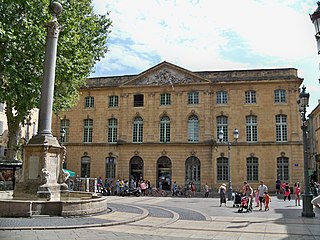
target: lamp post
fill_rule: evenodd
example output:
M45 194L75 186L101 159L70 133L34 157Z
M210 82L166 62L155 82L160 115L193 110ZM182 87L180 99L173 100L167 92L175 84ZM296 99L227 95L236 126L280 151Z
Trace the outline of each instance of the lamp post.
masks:
M228 187L228 191L227 195L228 201L231 201L232 199L232 183L231 170L231 166L230 149L231 143L232 142L228 141L226 143L228 147L228 181L229 179ZM237 141L239 137L239 132L237 128L235 128L233 132L234 141L237 142ZM222 141L223 143L224 133L222 128L219 132L218 137L221 143Z
M302 125L301 128L303 132L303 140L304 162L304 176L305 190L303 195L302 193L303 205L302 217L315 217L315 213L313 211L313 206L311 203L313 196L310 192L310 185L308 171L308 162L307 141L307 127L306 110L307 106L308 108L310 94L306 92L306 88L304 85L299 95L298 106L299 104L299 110L301 114Z
M318 0L317 4L318 6L316 10L313 14L310 14L310 16L311 20L314 25L316 33L315 35L317 43L318 54L320 54L320 3Z

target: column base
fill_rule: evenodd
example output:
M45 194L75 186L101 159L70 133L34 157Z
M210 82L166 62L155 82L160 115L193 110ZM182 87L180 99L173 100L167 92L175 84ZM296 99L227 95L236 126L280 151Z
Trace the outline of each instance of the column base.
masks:
M307 218L315 217L315 213L313 211L313 204L311 202L312 198L313 200L313 195L311 194L305 193L307 194L302 194L303 206L302 218L303 217L309 217Z

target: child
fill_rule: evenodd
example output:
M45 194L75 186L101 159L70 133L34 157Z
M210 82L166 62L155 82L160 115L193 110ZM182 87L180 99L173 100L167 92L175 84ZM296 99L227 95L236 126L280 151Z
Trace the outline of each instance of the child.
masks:
M271 198L269 194L266 192L264 192L264 196L265 206L265 211L269 210L269 203L271 202Z
M255 198L256 206L254 207L259 207L259 191L258 190L259 189L255 190Z
M300 197L301 191L300 186L298 181L296 184L295 182L294 188L295 186L295 190L294 193L296 197L295 201L295 205L296 207L298 203L298 206L302 206L300 204Z

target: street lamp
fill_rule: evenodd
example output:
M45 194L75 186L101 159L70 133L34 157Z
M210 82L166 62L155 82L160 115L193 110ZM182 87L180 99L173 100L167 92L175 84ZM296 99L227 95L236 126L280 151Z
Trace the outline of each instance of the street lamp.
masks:
M303 132L303 139L304 161L304 176L305 190L303 195L302 193L303 201L303 206L302 217L315 217L315 213L313 211L313 206L311 202L313 196L310 192L310 185L308 171L308 162L307 141L307 127L306 110L307 106L308 108L310 94L306 92L306 88L304 85L299 95L299 99L297 102L299 106L299 110L301 114L302 125L301 128Z
M227 141L228 151L228 181L229 179L228 187L228 191L227 195L228 201L232 200L232 186L231 169L230 148L231 142L229 141ZM237 141L239 137L239 132L237 128L235 128L233 132L234 141L237 142ZM222 141L223 143L224 133L222 128L219 132L218 137L221 143Z
M316 33L315 35L317 43L318 53L319 55L320 53L320 3L318 0L317 4L318 6L316 10L313 14L310 14L310 16L311 20L314 25Z

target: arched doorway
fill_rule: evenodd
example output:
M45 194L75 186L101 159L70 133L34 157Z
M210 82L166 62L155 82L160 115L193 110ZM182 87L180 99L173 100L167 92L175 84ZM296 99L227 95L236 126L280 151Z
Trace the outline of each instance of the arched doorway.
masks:
M171 190L171 166L172 168L171 160L167 157L160 157L157 162L157 187L161 188L164 190Z
M138 179L143 179L143 170L144 166L143 161L141 157L136 156L131 158L130 163L129 170L130 168L130 180L133 179L136 181L140 180Z
M186 184L190 183L188 182L193 182L196 188L196 191L200 191L201 190L201 186L200 175L201 177L200 170L200 161L197 157L191 156L193 157L189 157L186 161L185 164L186 176L185 174Z

